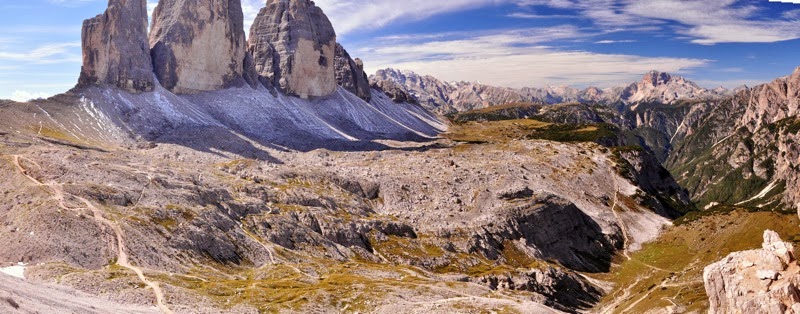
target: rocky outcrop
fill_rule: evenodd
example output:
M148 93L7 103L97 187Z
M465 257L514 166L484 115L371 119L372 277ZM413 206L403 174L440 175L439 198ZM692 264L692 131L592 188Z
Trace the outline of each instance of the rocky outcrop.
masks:
M371 100L370 84L368 78L364 70L363 62L357 58L354 61L344 47L337 43L336 45L335 58L335 73L338 84L352 93L368 102Z
M753 131L764 125L776 122L798 114L798 110L800 106L800 67L798 67L792 75L781 78L767 84L760 85L755 87L751 90L740 93L742 95L748 95L750 99L748 107L740 124Z
M80 74L78 86L87 86L96 84L115 86L130 92L138 92L151 91L154 87L154 80L147 36L147 30L148 20L145 0L110 0L108 8L104 14L84 21L82 32L83 65Z
M418 104L417 98L409 94L405 86L397 81L392 80L388 80L374 79L371 76L370 81L370 86L381 91L394 101L399 103L404 102L413 103ZM428 104L425 109L429 109L432 107ZM436 112L441 112L439 111L433 111Z
M287 94L300 96L302 98L327 96L333 93L337 87L334 62L336 45L336 35L331 23L319 7L309 0L269 0L266 5L258 14L250 31L249 50L253 56L256 70L258 74Z
M602 297L602 291L583 280L578 273L567 272L562 269L551 267L546 267L542 269L530 269L518 274L506 274L500 275L492 274L472 279L476 283L487 286L494 290L528 291L533 294L532 299L559 310L567 312L576 312L576 309L588 309Z
M242 86L245 82L243 74L252 72L244 68L246 47L245 36L243 29L243 13L240 0L160 0L154 12L150 40L154 70L162 86L177 94L190 94L200 92L217 90L235 86Z
M645 200L649 207L661 215L672 218L678 218L691 209L691 200L687 191L678 184L667 169L665 169L655 155L644 149L619 149L616 154L618 156L617 165L618 169L625 177L638 186L652 198Z
M536 248L535 256L543 260L554 260L571 269L588 272L603 272L608 270L615 250L622 246L622 240L613 235L604 234L600 226L574 204L556 195L540 192L527 199L531 201L499 210L494 221L474 232L468 251L479 252L491 259L497 259L506 245L520 241L528 246ZM536 227L547 224L548 228Z
M710 307L709 313L758 313L793 314L800 313L800 267L797 262L792 243L783 242L777 233L768 230L764 234L764 242L761 249L734 253L719 262L705 268L704 279L706 290L709 297Z

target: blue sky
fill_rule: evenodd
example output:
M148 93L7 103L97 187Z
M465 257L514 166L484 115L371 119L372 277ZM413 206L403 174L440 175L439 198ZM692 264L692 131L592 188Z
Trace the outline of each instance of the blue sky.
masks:
M752 85L790 74L800 63L800 4L781 3L764 0L449 0L316 0L317 4L329 15L343 44L352 55L364 59L368 73L384 67L407 69L449 80L464 80L511 87L561 85L610 87L637 80L646 72L653 69L682 75L706 87ZM80 27L83 20L103 12L107 0L0 0L0 9L5 15L0 21L0 98L24 99L47 96L68 90L76 82L80 67ZM247 28L265 0L243 0ZM156 1L149 0L151 9Z

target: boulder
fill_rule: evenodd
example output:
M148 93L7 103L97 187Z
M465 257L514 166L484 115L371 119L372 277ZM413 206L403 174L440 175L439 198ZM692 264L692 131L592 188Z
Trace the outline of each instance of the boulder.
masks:
M776 232L766 230L762 249L733 253L721 261L705 268L704 275L705 288L709 298L710 308L708 313L755 313L800 314L800 292L800 267L797 263L792 244L782 241Z
M189 94L206 91L210 91L244 85L247 76L251 85L255 83L253 77L244 75L253 71L245 69L246 57L246 44L243 26L243 13L240 0L160 0L154 12L152 27L150 34L150 43L154 69L160 83L166 88L177 94Z
M357 58L354 61L344 47L337 43L336 45L335 58L335 72L337 83L344 88L352 93L368 102L369 102L371 98L370 85L367 74L364 71L364 66L362 61Z
M146 0L109 0L108 7L104 14L84 21L82 29L82 47L83 63L78 83L79 87L94 85L112 85L130 92L143 92L153 90L155 83L147 38L147 27L148 23L146 5Z
M285 93L303 98L327 96L335 92L337 87L334 62L336 43L336 35L331 23L319 7L309 0L268 0L265 8L261 9L255 20L250 32L248 48L253 57L257 73Z

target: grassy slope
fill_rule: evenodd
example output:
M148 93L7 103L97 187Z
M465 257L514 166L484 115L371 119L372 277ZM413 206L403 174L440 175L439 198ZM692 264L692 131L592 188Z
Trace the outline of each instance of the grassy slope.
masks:
M739 210L701 217L697 219L669 229L655 242L645 245L642 250L631 255L631 260L619 259L620 264L607 274L590 275L597 279L613 282L615 287L601 302L597 308L606 308L614 303L613 313L643 313L649 310L658 309L677 305L691 311L703 311L708 307L702 276L704 267L723 258L732 252L758 248L761 246L763 231L767 229L775 230L786 240L795 240L800 232L800 221L796 215L784 215L776 213L759 212L753 213Z

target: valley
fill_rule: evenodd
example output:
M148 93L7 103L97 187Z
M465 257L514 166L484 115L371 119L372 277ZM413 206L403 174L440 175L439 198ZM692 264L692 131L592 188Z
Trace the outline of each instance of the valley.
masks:
M54 97L24 101L0 101L0 264L21 279L0 275L0 313L74 312L90 313L716 313L740 307L800 314L800 273L793 250L800 238L800 123L797 118L800 100L800 67L787 76L753 87L706 89L685 78L658 71L647 72L639 81L606 88L543 87L509 88L470 82L445 82L434 77L389 68L367 77L364 62L348 53L323 10L310 0L268 0L256 13L247 37L242 1L160 0L149 15L147 0L110 0L105 12L82 23L82 69L76 86Z

